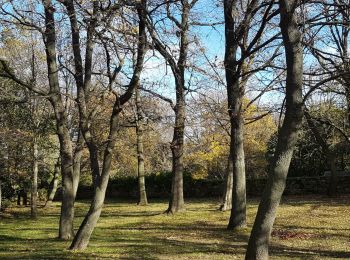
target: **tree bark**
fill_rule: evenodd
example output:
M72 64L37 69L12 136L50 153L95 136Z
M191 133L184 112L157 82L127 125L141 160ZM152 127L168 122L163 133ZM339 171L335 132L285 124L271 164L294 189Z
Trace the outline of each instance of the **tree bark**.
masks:
M50 205L53 201L56 194L56 192L58 187L60 167L60 162L59 158L58 158L56 163L54 167L54 175L50 186L52 186L48 196L48 198L45 204L45 207Z
M0 179L0 211L2 211L2 182Z
M224 186L225 184L224 189L222 201L222 204L221 204L219 209L222 211L227 211L232 209L232 200L233 180L233 169L234 165L233 161L229 158L228 157L226 172L226 176Z
M268 259L268 250L270 235L272 231L277 209L283 192L285 188L286 180L293 152L298 139L298 135L301 125L303 113L302 91L303 73L303 49L301 43L301 34L298 27L295 11L296 6L296 1L279 0L280 12L280 26L282 33L287 66L286 89L286 109L284 121L279 133L276 149L271 167L271 171L261 199L256 217L250 237L245 259Z
M240 111L237 117L231 117L231 135L230 152L230 156L229 160L233 166L233 174L232 205L230 218L229 223L227 229L232 230L242 228L246 226L246 186L245 165L245 161L243 144L244 140L244 125L242 116Z
M168 208L166 212L169 213L174 214L178 212L185 211L185 207L183 189L183 157L184 139L185 117L185 109L184 94L178 94L178 92L182 91L177 91L177 98L182 100L178 100L175 109L175 124L172 143L171 142L172 160L172 180L171 195Z
M59 230L59 238L65 240L71 239L74 235L73 223L74 215L74 200L75 200L73 184L73 160L72 145L67 122L68 122L65 108L62 101L59 84L56 48L56 37L54 13L54 8L52 5L51 0L43 0L43 3L45 11L45 47L48 71L48 76L50 88L49 100L53 107L56 120L56 127L60 145L61 168L62 178L62 199L60 219Z
M171 194L168 208L165 212L173 214L178 212L185 211L184 195L183 188L183 167L184 138L186 110L185 93L185 73L188 54L189 38L188 40L189 28L189 17L191 6L188 1L182 1L182 5L181 24L177 25L180 26L180 51L178 60L176 66L173 61L171 67L175 78L176 98L176 104L174 108L175 116L175 122L172 143L171 142L172 160L172 181ZM164 53L164 51L159 50L163 55L167 59L168 54Z
M79 184L80 179L81 167L81 160L83 152L84 146L84 140L83 136L81 132L79 132L78 138L76 144L73 160L73 183L74 199L76 196Z
M35 136L33 139L33 163L32 168L33 174L32 179L31 198L31 218L37 218L37 210L38 186L38 146L37 139Z
M89 209L70 247L74 250L86 248L88 244L93 231L100 216L104 201L110 173L111 164L113 157L113 151L118 135L118 116L122 110L122 106L132 97L134 89L139 85L141 71L142 71L147 42L145 29L146 9L146 0L141 0L141 3L137 4L137 10L140 21L139 22L138 47L137 54L137 59L133 74L127 89L123 95L115 97L115 101L110 119L110 125L109 134L104 152L102 169L100 171L98 160L98 148L90 132L89 125L86 114L87 110L85 96L85 91L91 77L92 69L93 32L97 21L92 18L88 29L85 60L85 82L84 85L76 74L78 93L78 99L81 130L90 153L91 169L93 174L94 196ZM79 33L77 25L76 14L74 9L74 5L72 1L66 1L65 4L70 17L72 33L73 49L75 60L76 71L81 76L82 74ZM94 16L99 8L99 1L93 1L94 7L93 14Z
M148 203L146 191L145 180L144 154L143 141L143 120L141 104L140 90L138 85L135 90L136 106L136 127L137 147L138 169L138 184L139 192L138 205L147 205Z
M228 105L228 112L230 120L230 150L228 158L227 176L227 180L224 198L228 198L224 203L222 209L231 209L230 220L227 228L230 230L238 229L246 226L246 183L245 166L244 143L244 122L242 104L245 91L245 83L247 78L243 76L244 66L249 66L244 59L237 60L237 52L239 45L243 46L247 40L250 22L252 18L253 11L257 4L255 0L249 2L244 18L238 25L235 19L235 13L237 2L232 0L224 0L224 6L225 28L225 40L226 44L225 53L225 68Z

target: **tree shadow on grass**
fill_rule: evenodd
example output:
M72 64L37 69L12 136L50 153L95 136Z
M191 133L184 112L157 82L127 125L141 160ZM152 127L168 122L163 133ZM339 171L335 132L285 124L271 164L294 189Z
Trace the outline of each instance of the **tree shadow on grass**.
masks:
M305 259L309 259L313 257L334 258L338 258L349 259L350 257L350 252L348 251L325 250L319 249L303 249L284 246L278 245L274 245L270 246L270 251L271 255L276 256L280 256L286 258L286 257L293 258L300 257Z

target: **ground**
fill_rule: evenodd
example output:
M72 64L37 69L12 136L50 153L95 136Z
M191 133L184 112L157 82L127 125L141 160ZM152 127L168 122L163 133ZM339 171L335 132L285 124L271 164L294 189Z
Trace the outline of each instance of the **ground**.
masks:
M249 233L257 208L257 200L248 201L248 228L236 233L225 230L230 213L217 211L218 205L217 200L193 200L187 201L187 212L172 216L161 213L168 207L166 201L156 201L147 206L138 206L131 201L125 202L111 201L107 202L103 210L103 214L93 235L88 249L82 252L72 252L66 249L70 243L56 239L59 216L59 203L54 203L51 208L38 210L40 217L36 220L29 219L30 207L13 207L6 210L0 217L0 259L178 259L243 259ZM270 249L271 259L321 259L350 258L350 196L344 196L339 198L329 199L322 197L304 197L288 197L284 199L279 209L272 236ZM88 202L78 202L76 213L76 227L78 227L88 206Z

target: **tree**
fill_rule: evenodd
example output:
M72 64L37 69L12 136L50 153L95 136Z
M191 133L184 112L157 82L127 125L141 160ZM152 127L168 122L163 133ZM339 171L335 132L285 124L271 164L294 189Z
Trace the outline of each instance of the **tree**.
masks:
M230 120L230 152L229 152L223 203L220 209L225 210L231 209L230 222L229 220L228 229L237 229L246 225L246 179L245 166L244 143L244 120L242 108L246 85L249 78L255 72L265 69L277 55L275 52L262 66L251 68L258 50L263 48L271 42L276 39L276 34L263 42L261 38L267 24L278 12L271 12L274 2L263 2L253 0L243 4L242 1L235 1L229 0L224 1L225 35L226 46L225 51L225 67L227 90L228 111ZM254 24L254 18L258 13L262 8L261 22L257 25ZM256 26L257 33L252 37L249 36L250 31Z
M135 90L135 94L136 116L136 133L137 145L138 173L139 195L138 204L141 205L146 205L148 204L146 191L145 180L145 172L144 159L143 136L144 136L143 131L144 131L143 127L144 121L143 119L141 103L140 88L139 86L136 86Z
M296 11L298 5L298 1L293 1L279 0L280 12L280 26L282 34L285 51L285 55L287 67L286 86L286 110L283 124L278 134L278 138L277 145L267 183L264 190L250 237L246 254L246 259L268 259L268 250L269 240L276 214L277 208L284 190L289 167L295 145L298 139L298 133L300 129L303 115L303 101L302 94L303 72L303 50L301 42L302 35L298 27Z
M189 20L190 12L197 2L197 0L189 1L186 0L181 2L177 1L174 3L176 8L180 9L179 20L171 10L171 3L166 1L164 3L166 10L167 18L173 23L176 28L176 35L179 39L178 57L174 57L171 51L168 50L167 46L163 44L157 33L157 29L154 23L151 23L152 19L147 20L147 27L154 44L154 48L162 55L166 62L170 67L174 77L176 96L176 101L174 105L170 102L175 114L175 121L173 133L173 138L171 143L172 159L172 183L170 199L168 208L165 212L174 214L180 211L184 211L185 207L183 191L183 170L184 136L185 126L186 108L185 93L186 95L185 76L188 59L189 43L189 33L190 25ZM156 6L156 9L163 6L163 4Z
M7 56L8 60L2 59L0 60L2 68L1 76L12 80L19 85L40 96L44 96L51 104L54 110L56 125L56 130L59 140L60 148L62 183L62 200L59 230L59 238L66 240L72 238L74 234L73 222L74 216L74 202L79 179L79 172L73 169L79 169L76 162L74 165L74 156L79 154L78 152L74 153L72 147L73 147L70 133L68 116L62 92L60 88L59 71L59 67L57 63L56 44L56 37L54 12L54 8L50 0L43 0L42 3L45 14L38 14L34 11L32 3L24 8L16 8L22 3L15 1L3 4L1 6L2 19L7 23L16 25L22 30L31 32L36 31L40 33L43 37L46 59L47 75L49 90L42 89L46 82L41 85L32 78L32 75L26 75L11 67L14 63L8 64L11 57ZM36 21L36 17L44 18L44 29L38 25L42 20ZM7 4L11 5L5 7L3 7Z
M146 48L145 13L147 1L143 0L139 4L137 2L136 7L139 19L137 57L132 76L129 83L126 87L126 91L121 95L113 90L114 82L119 71L117 67L112 74L108 65L108 76L109 82L107 90L114 94L114 102L110 119L108 136L106 142L102 159L102 166L100 169L99 160L98 147L92 135L90 125L91 121L88 112L88 108L95 108L94 104L88 103L88 93L91 87L92 68L94 39L96 35L97 18L100 13L100 1L93 1L93 11L89 20L87 31L85 62L85 72L83 69L82 62L80 32L74 2L71 0L62 1L66 9L70 20L72 43L72 48L74 57L75 77L78 95L79 119L80 128L89 151L90 157L91 171L93 176L94 194L89 210L71 244L70 249L83 249L87 247L92 233L101 213L110 173L113 151L118 135L118 120L124 104L128 102L132 96L134 90L139 83L141 73L143 65ZM111 59L107 49L106 48L107 60L107 64L110 65ZM111 10L114 12L118 10L120 6L116 4L117 10Z

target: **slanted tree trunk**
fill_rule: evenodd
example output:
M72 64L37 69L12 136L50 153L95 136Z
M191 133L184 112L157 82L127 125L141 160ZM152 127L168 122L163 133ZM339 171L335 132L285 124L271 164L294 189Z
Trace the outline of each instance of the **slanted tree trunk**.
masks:
M104 158L102 170L101 175L96 176L94 183L94 196L88 212L83 221L69 249L85 249L89 242L92 233L100 216L102 209L104 201L109 178L109 174L113 155L112 152L114 148L117 136L117 127L118 129L117 117L121 110L120 108L115 108L113 111L113 116L112 123L110 129L110 134L108 138L109 141L104 153Z
M60 167L60 159L58 158L56 163L54 167L54 175L50 186L51 188L48 195L48 198L45 204L45 207L50 205L53 201L56 194L57 189L58 187Z
M38 146L37 139L35 136L33 139L33 163L32 167L33 173L32 179L31 198L31 218L37 218L37 209L38 185Z
M73 221L74 217L74 203L75 199L73 181L73 158L72 145L67 122L68 122L65 108L63 104L59 86L58 71L56 49L56 37L54 13L55 9L52 5L51 0L43 0L43 3L45 11L45 41L44 39L47 62L48 72L48 76L50 88L49 100L53 107L56 120L56 127L60 145L61 168L62 178L62 199L60 219L59 230L59 238L66 240L71 239L74 235Z
M146 0L142 0L137 5L137 10L140 21L139 26L137 59L132 78L124 94L116 96L110 121L110 126L108 138L106 142L106 146L104 150L102 170L100 170L98 159L98 148L91 134L87 114L85 91L90 83L92 72L92 58L94 31L97 21L96 19L91 19L87 32L87 37L85 61L85 83L82 85L82 74L80 42L79 30L75 11L73 1L66 1L65 3L71 22L73 48L75 63L75 68L78 74L76 75L78 91L78 99L81 129L90 154L91 169L93 174L94 196L89 209L70 247L73 250L86 248L101 213L108 183L114 147L118 136L118 118L124 104L129 101L133 94L134 89L139 85L140 77L143 65L147 41L145 27L146 11ZM93 1L93 18L99 10L99 1ZM110 78L110 85L116 80Z
M295 12L296 5L296 1L279 0L280 12L280 25L282 33L287 67L286 90L286 109L284 121L279 133L276 149L271 167L271 171L261 199L255 221L251 233L245 258L250 260L253 259L259 259L263 260L268 259L268 250L269 242L278 206L283 192L285 188L286 180L290 163L294 149L299 137L299 132L301 125L303 113L302 87L303 77L303 50L301 42L301 34L299 30Z
M138 205L146 205L148 204L146 191L145 180L144 154L143 141L143 120L141 104L140 90L138 85L135 90L136 106L136 127L137 147L138 169L138 184L139 192Z

